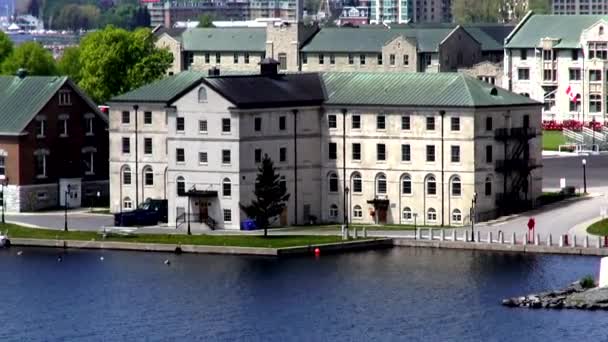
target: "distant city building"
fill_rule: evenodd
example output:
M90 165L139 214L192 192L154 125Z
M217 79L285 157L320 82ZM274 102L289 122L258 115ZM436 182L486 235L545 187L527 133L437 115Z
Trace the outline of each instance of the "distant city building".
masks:
M370 16L370 24L393 23L406 23L413 21L414 7L414 0L369 0Z
M415 22L431 22L435 23L442 22L452 22L452 0L414 0L410 0L406 2L413 3L413 11L412 20ZM480 0L484 2L488 0ZM405 0L400 1L405 2Z
M365 6L360 6L356 7L344 6L338 20L337 24L341 26L346 25L351 25L356 26L365 25L369 24L370 18L370 12L369 8Z
M608 14L608 0L552 0L552 8L553 14L562 15L585 15Z

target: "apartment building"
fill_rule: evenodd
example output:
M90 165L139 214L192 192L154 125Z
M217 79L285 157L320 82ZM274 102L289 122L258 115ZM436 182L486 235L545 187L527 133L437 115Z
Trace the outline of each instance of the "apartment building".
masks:
M558 15L585 15L608 14L608 1L604 0L552 0L552 13Z
M265 154L272 158L290 195L287 210L277 219L277 225L323 222L382 223L403 224L416 222L431 225L462 225L470 222L471 214L480 221L532 205L541 192L540 104L526 97L511 93L466 75L457 73L409 73L341 72L281 74L278 62L268 59L261 62L261 73L248 75L204 76L200 73L188 71L123 95L113 101L143 108L156 104L165 108L165 142L155 142L154 146L166 146L166 156L156 155L158 165L166 165L161 181L151 184L157 196L169 199L169 222L179 227L189 224L195 229L219 228L237 229L245 217L239 206L252 200L257 167ZM115 109L110 119L119 121L112 124L112 203L127 203L135 195L116 179L125 167L133 168L132 154L126 156L115 141L133 136L132 127L122 125L121 109ZM146 196L154 196L150 187ZM171 95L163 96L168 88Z
M432 22L436 23L445 22L452 22L452 0L415 0L415 2L411 0L413 7L413 16L415 22Z
M608 93L606 89L608 70L606 63L608 59L608 16L596 15L533 15L529 14L506 40L505 55L504 86L512 91L529 96L533 99L544 103L543 118L561 121L568 119L605 122L608 109L606 101Z

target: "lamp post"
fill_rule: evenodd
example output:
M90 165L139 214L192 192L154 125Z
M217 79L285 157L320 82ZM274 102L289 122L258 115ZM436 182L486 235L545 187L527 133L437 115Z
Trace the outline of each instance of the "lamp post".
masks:
M475 207L477 194L475 191L473 195L472 202L470 211L471 231L471 238L472 242L475 242L474 230L475 212Z
M138 111L139 107L138 105L134 105L133 107L134 111L135 131L135 179L136 187L135 185L136 195L135 193L136 208L140 207L139 206L139 180L138 176L139 172L138 165L138 152L139 154L138 147Z
M67 218L68 212L68 197L70 194L71 189L71 185L69 183L67 186L67 190L65 191L64 202L64 231L68 232L68 222Z
M348 199L349 189L347 186L345 189L345 194L344 199L345 203L344 208L344 223L346 227L347 230L349 226L349 217L348 213L350 209L349 205L348 204Z
M417 234L417 219L418 214L416 213L411 214L413 215L414 221L414 229ZM416 237L418 235L416 234L415 234Z
M5 224L5 208L6 204L5 199L5 190L8 184L8 177L6 177L2 182L2 214L1 216L2 224Z
M585 195L587 193L586 180L586 159L582 159L583 173L583 181L584 191Z

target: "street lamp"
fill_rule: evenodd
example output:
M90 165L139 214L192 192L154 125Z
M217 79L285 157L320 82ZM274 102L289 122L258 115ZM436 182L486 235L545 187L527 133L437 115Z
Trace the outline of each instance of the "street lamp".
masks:
M474 231L475 209L477 193L475 192L474 192L472 200L472 202L470 210L471 231L471 238L472 242L475 242Z
M349 209L348 200L349 188L347 187L345 187L344 206L344 223L346 227L347 230L349 226L349 219L348 221L349 214L348 216Z
M587 194L586 179L586 159L582 159L583 173L583 177L584 193Z
M411 214L413 215L414 221L414 229L416 233L415 236L417 236L417 218L418 214L416 213Z
M65 191L64 202L64 231L68 232L68 223L67 219L68 211L68 197L70 194L71 188L71 184L68 184L67 186L67 190Z
M7 187L8 183L8 177L6 177L2 182L2 214L1 216L2 224L5 224L5 207L6 203L5 201L5 197L4 192L5 194L5 188Z

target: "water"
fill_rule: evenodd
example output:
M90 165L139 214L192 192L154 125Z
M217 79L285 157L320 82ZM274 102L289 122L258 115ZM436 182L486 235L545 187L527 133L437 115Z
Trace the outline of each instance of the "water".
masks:
M58 251L47 249L23 249L23 255L17 256L17 248L0 251L0 341L112 341L135 340L160 341L228 340L251 341L489 341L606 340L606 312L554 311L504 308L498 304L503 297L561 287L585 275L598 272L599 257L499 254L464 251L397 248L373 252L280 259L230 256L190 255L103 251L71 251L58 263ZM171 266L164 265L164 259L171 259Z

